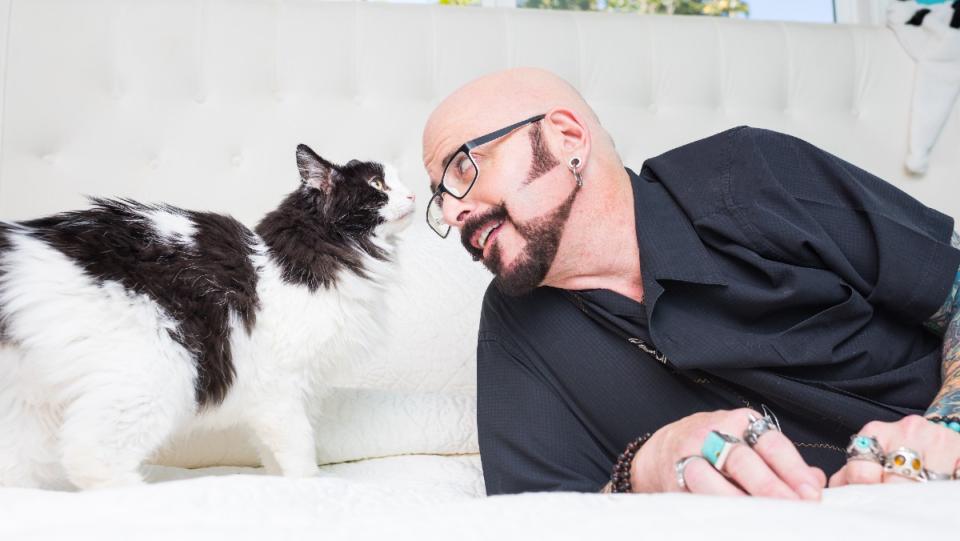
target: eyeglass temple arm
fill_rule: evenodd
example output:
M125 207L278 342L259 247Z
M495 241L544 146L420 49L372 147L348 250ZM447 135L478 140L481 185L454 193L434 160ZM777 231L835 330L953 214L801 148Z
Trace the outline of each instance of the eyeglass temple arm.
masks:
M508 126L468 142L464 145L468 150L503 136L510 132L530 123L538 121L544 118L545 114L540 114Z

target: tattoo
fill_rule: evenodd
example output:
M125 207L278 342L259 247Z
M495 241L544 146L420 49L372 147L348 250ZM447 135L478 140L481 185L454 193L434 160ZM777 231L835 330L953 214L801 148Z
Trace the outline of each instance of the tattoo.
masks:
M929 329L943 334L942 363L942 387L925 415L929 416L955 416L960 415L960 306L960 301L957 297L958 289L960 285L960 272L959 270L950 294L941 308L925 324ZM960 247L960 237L954 232L950 244L955 247Z
M958 301L957 295L960 284L960 268L957 273L950 293L936 313L927 320L924 324L927 328L939 335L943 335L956 309L956 305ZM951 239L951 246L955 248L960 248L960 235L954 230Z
M944 335L942 355L942 387L925 415L929 416L955 416L960 415L960 312L956 312L954 317L949 324Z
M925 415L929 417L935 416L950 417L955 417L960 415L960 370L954 370L950 381L945 380L944 385Z

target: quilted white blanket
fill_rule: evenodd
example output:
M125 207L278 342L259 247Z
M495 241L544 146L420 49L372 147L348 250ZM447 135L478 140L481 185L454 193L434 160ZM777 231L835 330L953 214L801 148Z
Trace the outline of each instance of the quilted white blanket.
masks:
M794 503L769 500L716 498L677 494L647 496L558 493L484 497L478 456L433 456L419 455L370 460L324 467L321 477L300 481L267 476L251 468L212 468L193 470L152 466L147 472L152 483L142 487L82 493L62 493L25 489L0 489L0 539L95 539L99 541L141 539L265 540L284 539L402 539L574 539L635 538L771 540L853 539L955 539L960 523L956 505L960 498L960 483L953 482L870 487L851 487L827 491L822 504Z

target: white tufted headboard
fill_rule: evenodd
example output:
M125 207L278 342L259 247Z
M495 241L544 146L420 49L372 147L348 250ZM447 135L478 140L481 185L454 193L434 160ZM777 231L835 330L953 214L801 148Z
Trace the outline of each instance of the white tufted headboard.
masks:
M395 163L423 206L428 184L420 163L420 131L430 110L450 91L479 74L510 66L535 65L555 70L580 89L614 137L626 164L638 168L644 159L672 147L742 123L798 135L890 181L935 208L960 217L960 107L955 109L934 152L926 178L909 178L903 170L914 65L887 28L757 22L703 18L285 0L0 0L0 65L2 97L0 124L0 219L19 219L83 205L82 194L113 195L227 212L251 224L298 183L293 148L302 141L335 162L364 157ZM384 339L386 353L344 369L331 383L357 393L388 393L390 399L326 410L373 418L378 407L400 418L406 392L427 404L409 414L414 419L403 443L356 444L350 451L321 444L321 461L399 452L466 452L476 450L471 400L478 307L488 275L466 257L454 237L442 242L419 221L410 229L402 258L402 282L387 299L392 334ZM183 462L242 460L226 452L218 457ZM434 437L439 430L456 434L446 439Z

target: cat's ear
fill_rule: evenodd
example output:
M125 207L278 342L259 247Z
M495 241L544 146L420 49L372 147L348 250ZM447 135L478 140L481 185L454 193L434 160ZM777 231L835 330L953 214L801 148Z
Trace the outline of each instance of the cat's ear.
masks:
M296 151L297 163L302 183L328 194L332 191L334 183L338 173L336 167L322 158L306 145L299 144Z

